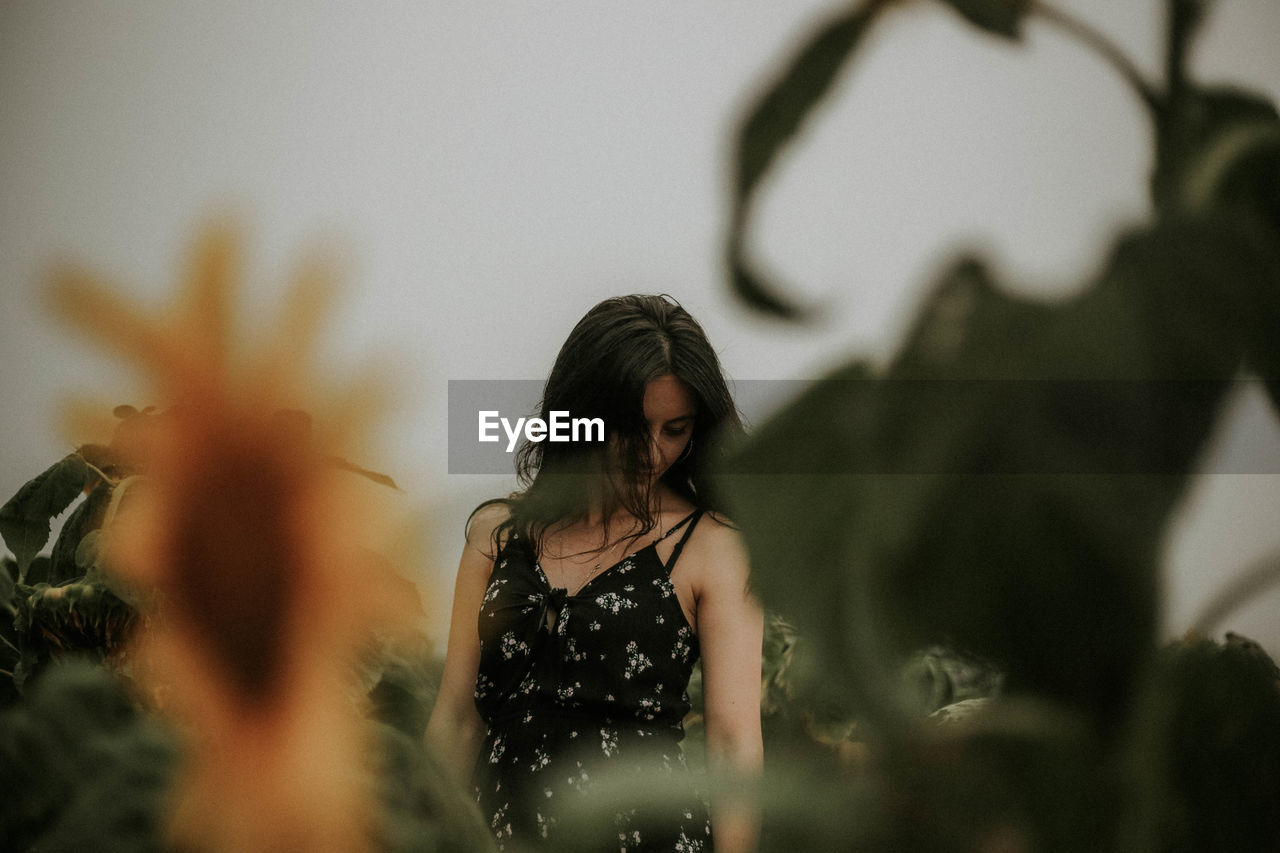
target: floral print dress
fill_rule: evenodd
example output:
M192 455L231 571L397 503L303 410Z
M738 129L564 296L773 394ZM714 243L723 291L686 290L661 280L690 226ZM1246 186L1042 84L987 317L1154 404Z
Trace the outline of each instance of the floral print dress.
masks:
M705 804L694 791L680 745L689 702L686 689L700 649L668 576L702 512L698 509L666 533L685 529L665 566L652 543L592 577L576 594L550 585L529 544L514 533L498 552L479 615L481 653L475 692L476 705L488 728L472 778L477 797L501 850L603 850L708 853L711 849L709 820ZM643 796L613 812L607 826L586 840L564 832L575 810L588 809L597 781L608 778L616 789L633 777L639 790L685 791L686 795L656 803Z

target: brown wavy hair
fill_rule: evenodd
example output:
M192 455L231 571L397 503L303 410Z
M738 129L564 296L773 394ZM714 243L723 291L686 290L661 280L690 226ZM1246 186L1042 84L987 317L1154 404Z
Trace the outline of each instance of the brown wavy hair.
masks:
M654 530L658 521L651 514L649 478L639 476L613 480L605 477L606 457L619 461L625 473L641 475L650 465L650 439L643 411L644 392L650 381L672 374L690 387L697 405L689 450L666 471L660 480L692 504L712 511L719 509L707 477L707 463L719 443L739 437L744 429L717 356L700 324L673 298L665 294L617 296L595 305L575 326L561 348L547 380L539 406L541 419L548 422L552 411L570 412L573 417L601 418L605 425L605 443L523 441L516 454L516 471L522 489L507 497L484 502L472 514L493 503L506 503L511 513L495 532L495 548L514 532L540 550L542 534L554 523L572 523L586 517L594 488L598 490L606 518L621 508L641 521L639 536ZM605 456L611 442L617 455Z

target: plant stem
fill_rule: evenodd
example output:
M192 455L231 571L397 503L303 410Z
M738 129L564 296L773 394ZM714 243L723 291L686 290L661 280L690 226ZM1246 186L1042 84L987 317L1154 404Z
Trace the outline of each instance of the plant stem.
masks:
M1211 0L1167 0L1168 30L1165 63L1165 75L1168 97L1171 104L1179 104L1186 93L1187 82L1186 73L1186 61L1189 43L1198 29Z
M1068 33L1093 51L1114 68L1135 91L1158 120L1164 108L1164 101L1157 89L1150 83L1122 50L1104 34L1080 19L1042 0L1031 0L1029 10Z
M118 484L119 481L110 477L94 465L81 457L85 465L97 476L104 482L113 487Z
M2 635L0 635L0 640L3 640L5 645L6 645L11 649L16 652L21 653L21 650L16 647L15 645Z

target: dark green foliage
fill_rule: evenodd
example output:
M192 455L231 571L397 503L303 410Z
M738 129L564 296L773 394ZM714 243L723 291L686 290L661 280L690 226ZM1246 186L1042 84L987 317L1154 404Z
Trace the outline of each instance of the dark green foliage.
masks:
M6 681L0 696L0 709L14 702L29 680L51 662L68 654L87 654L100 662L122 647L135 621L135 610L98 577L85 578L96 562L95 535L111 495L110 486L100 482L66 520L49 557L34 556L48 541L51 521L79 497L95 475L80 450L67 456L21 488L0 511L0 530L17 559L6 576L15 581L4 594L3 656Z
M107 582L97 566L97 538L115 483L97 476L105 469L116 471L117 465L108 448L86 444L22 487L2 510L13 523L4 528L6 543L16 552L45 547L52 519L66 509L88 486L88 496L67 517L49 555L30 558L25 573L11 591L4 628L12 665L5 667L10 680L0 698L0 708L14 702L27 683L51 662L70 655L85 655L100 663L122 650L137 619L131 602L121 597L121 590Z
M21 659L21 651L15 621L18 610L16 585L17 569L16 562L6 556L0 562L0 710L6 707L18 699L18 688L13 679L13 674Z
M749 258L748 243L756 191L780 154L790 145L816 106L826 98L836 79L880 13L892 4L891 0L865 0L839 12L821 24L786 65L783 73L764 89L747 114L738 135L734 171L732 216L725 248L734 290L745 302L767 312L792 317L807 313L776 288ZM944 0L972 23L990 32L1014 39L1029 6L1028 0Z
M1209 5L1203 0L1168 0L1165 79L1152 84L1104 40L1050 7L1021 0L942 0L976 26L1012 40L1030 14L1054 18L1135 84L1155 123L1154 221L1118 237L1102 272L1073 298L1050 304L1019 298L998 286L979 257L960 258L937 282L891 363L880 369L858 360L821 379L720 464L720 487L750 546L758 591L769 606L762 677L767 776L762 792L765 850L1163 852L1280 850L1280 673L1259 647L1229 635L1225 646L1201 639L1156 651L1156 584L1168 522L1210 437L1228 389L1243 368L1262 375L1280 411L1280 125L1273 103L1241 88L1202 85L1188 76L1188 52ZM6 683L0 727L0 777L15 794L0 800L0 836L7 848L144 849L156 846L157 815L176 755L171 739L99 668L46 666L76 648L106 658L135 618L128 603L96 576L96 530L115 480L133 470L113 448L86 445L28 484L0 512L0 532L17 557L0 576L4 667L16 678L44 669L22 698ZM806 313L751 260L750 229L761 185L833 87L890 0L845 5L824 21L752 103L736 141L726 263L735 292L755 308L793 318ZM474 850L491 846L474 809L422 752L421 735L439 677L427 649L372 648L364 672L384 749L371 757L387 811L376 842L388 850ZM69 518L50 559L39 558L53 519L91 481L91 466L109 477ZM672 795L661 779L615 792L623 806ZM699 679L688 729L691 758L700 753ZM123 407L122 424L145 431L150 413ZM391 479L333 459L332 464L393 487Z
M480 853L495 849L491 834L481 817L472 797L452 784L424 748L422 739L390 726L377 725L382 745L380 763L375 772L380 782L379 791L385 810L385 817L375 838L375 849L396 853Z
M1273 662L1256 647L1233 642L1230 634L1224 647L1203 640L1167 655L1159 675L1175 713L1166 737L1173 759L1172 777L1173 793L1168 842L1171 850L1208 851L1280 849L1280 732L1280 673Z
M847 674L847 700L884 719L890 661L923 644L947 640L1005 663L1012 687L1088 705L1106 726L1115 722L1150 647L1154 631L1156 562L1164 524L1208 435L1230 380L1250 354L1271 351L1280 314L1280 267L1275 236L1236 206L1173 213L1120 241L1104 274L1074 300L1053 307L1020 301L1001 293L974 259L958 263L928 298L898 358L877 378L858 362L822 381L764 428L723 469L767 599L822 641L823 658L834 673Z
M1100 823L1100 803L1107 785L1097 766L1097 745L1069 718L1056 719L1042 708L1012 706L998 707L970 726L919 734L904 751L885 758L874 768L883 786L859 818L869 851L917 850L938 853L992 848L1046 851L1094 850Z
M90 470L81 457L74 453L68 455L21 488L0 510L0 535L17 560L19 581L25 579L26 570L36 555L47 543L50 533L50 521L66 509L83 490L90 477Z
M973 24L989 32L1009 38L1018 38L1020 30L1020 24L1031 4L1030 0L946 0L944 1Z
M1275 145L1275 134L1280 127L1275 106L1262 96L1236 87L1218 86L1188 91L1179 102L1165 106L1168 132L1157 137L1156 171L1152 179L1152 195L1160 207L1169 211L1182 207L1232 206L1243 212L1261 214L1274 228L1277 199L1276 169L1280 164L1280 152ZM1174 110L1173 120L1167 118Z
M85 539L91 535L96 539L96 531L102 524L103 516L112 496L112 489L105 483L92 489L84 501L72 511L65 521L52 550L48 577L41 580L55 586L83 577L96 563L96 550L86 546ZM30 583L39 582L27 578Z
M163 805L179 755L176 742L156 716L138 709L114 671L123 663L129 637L142 618L135 608L135 591L118 586L99 559L98 538L116 486L140 471L138 450L160 414L119 406L120 428L112 446L85 445L24 487L6 506L5 539L15 549L41 549L48 539L49 521L74 500L93 473L104 475L64 523L50 557L28 557L24 582L19 582L17 561L6 558L0 576L0 668L5 670L0 686L0 774L7 796L0 801L0 847L6 849L162 850ZM360 671L369 690L371 723L384 749L371 752L368 771L376 775L385 813L375 828L375 844L386 850L467 851L488 849L489 835L472 804L448 784L423 751L422 736L439 680L439 666L423 636L411 643L372 636ZM328 464L394 488L392 479L335 457ZM408 583L402 594L417 595Z
M935 646L920 652L908 661L901 673L905 695L916 698L911 703L923 714L929 714L952 705L991 697L999 694L1003 681L1003 674L991 663L971 655L941 646Z
M4 796L0 798L0 838L6 851L46 850L143 851L168 849L162 842L166 803L181 754L178 738L153 715L139 709L120 678L84 661L52 667L16 706L0 713L0 779L4 779ZM375 824L375 850L468 853L492 848L489 834L470 799L448 783L423 748L421 739L381 724L370 723L378 749L371 751L369 767L352 767L351 773L372 773L383 812Z
M762 650L762 672L761 676L762 690L762 714L766 716L775 713L785 706L794 695L793 682L797 650L800 639L794 627L776 614L766 614Z
M1195 637L1162 649L1135 720L1133 768L1136 782L1145 793L1131 831L1151 848L1176 853L1280 849L1280 713L1280 669L1256 644L1230 632L1223 644Z
M49 556L40 555L33 559L27 570L25 581L27 585L32 585L42 583L48 583L48 580L52 573L52 562ZM16 561L13 566L16 577Z
M848 435L859 431L869 412L870 369L857 363L816 384L781 415L764 424L728 467L719 487L733 500L755 566L755 583L765 601L811 636L824 638L823 683L835 700L857 691L855 685L845 683L846 674L860 670L844 641L845 635L859 631L857 575L840 570L839 545L851 533L853 493L866 476L839 472L864 470L869 458L866 448L846 440ZM781 535L781 531L796 531L796 536ZM788 467L779 472L779 459Z
M69 583L56 587L43 583L33 586L21 585L17 586L15 629L22 655L12 679L19 690L25 690L27 680L37 676L49 664L69 656L84 657L102 663L122 652L138 620L137 611L106 583L99 581Z
M160 830L164 800L177 755L175 740L154 719L136 710L116 678L99 668L84 663L55 668L19 704L0 715L0 779L5 779L5 795L0 801L0 835L7 849L135 851L161 850Z
M734 170L734 213L730 228L727 249L733 284L738 294L750 305L785 316L798 314L800 310L771 288L745 256L745 242L749 231L751 203L760 182L782 150L789 144L815 105L824 98L845 62L882 8L889 4L885 0L870 0L851 9L839 13L820 27L789 64L784 74L767 88L748 115L739 135Z
M1280 126L1274 104L1237 88L1200 86L1186 74L1188 52L1207 5L1199 0L1169 0L1165 85L1150 84L1104 37L1053 8L1028 2L950 2L979 27L1013 37L1025 15L1043 14L1107 58L1138 90L1155 121L1154 220L1117 239L1106 267L1073 298L1051 304L1016 298L997 285L977 257L958 260L928 295L894 360L880 371L857 361L818 381L721 464L720 487L746 539L764 602L796 622L792 653L808 645L815 663L796 669L789 701L798 702L788 753L804 741L833 741L845 769L841 792L818 798L800 766L770 758L773 777L801 792L774 800L770 845L869 850L1079 850L1280 849L1273 825L1277 693L1217 653L1156 660L1157 580L1167 526L1214 428L1229 387L1243 369L1258 371L1280 402ZM829 21L763 95L741 133L728 273L747 303L790 317L797 309L750 265L747 231L756 188L847 62L879 5L866 4ZM944 670L901 663L935 642L991 662L1003 675L1004 698L973 703L974 714L945 713L939 732L920 726L919 713L957 695L938 689ZM1213 696L1192 695L1194 678ZM1197 750L1196 731L1212 743Z
M785 74L768 88L750 114L740 133L735 188L740 196L749 197L778 154L791 140L816 104L824 97L849 56L885 3L869 2L841 12L822 24L788 65Z
M436 700L443 664L424 637L419 637L414 643L382 641L367 653L363 669L373 718L393 727L417 741L423 738L429 716Z
M134 592L121 586L99 560L98 537L113 496L144 469L148 446L168 413L119 405L113 412L120 421L110 445L85 444L21 488L0 511L0 531L18 559L10 576L19 581L15 589L0 587L6 609L2 630L6 643L0 650L6 684L0 692L0 708L15 700L27 680L51 662L72 655L83 655L99 662L110 662L122 652L136 621ZM399 661L373 697L381 717L408 728L424 725L423 712L412 705L428 698L420 662ZM33 555L47 544L51 520L66 509L87 487L88 495L65 520L49 557ZM395 489L392 478L335 457L324 463ZM280 428L294 430L302 441L310 427L309 415L297 411L276 413ZM260 639L246 635L238 638L249 644L258 644Z

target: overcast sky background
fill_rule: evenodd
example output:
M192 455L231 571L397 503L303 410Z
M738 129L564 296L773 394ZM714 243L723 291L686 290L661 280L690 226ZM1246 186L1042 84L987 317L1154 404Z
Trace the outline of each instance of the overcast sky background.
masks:
M543 378L574 321L599 299L625 292L670 292L702 322L734 379L801 379L858 355L885 360L932 276L961 250L981 250L1011 289L1047 297L1070 295L1097 269L1116 230L1146 217L1150 131L1133 97L1099 60L1042 23L1031 21L1019 46L979 34L939 4L922 0L887 17L766 193L759 229L761 252L805 295L830 301L821 325L791 326L755 316L731 298L720 263L730 134L747 98L832 2L723 0L392 3L15 2L0 0L0 350L4 358L0 492L4 498L70 448L57 426L58 405L83 392L138 405L136 376L52 320L41 300L50 261L74 258L154 307L170 300L195 229L213 212L237 211L247 227L247 325L276 308L291 265L316 243L343 246L348 281L322 357L335 376L374 362L389 364L402 404L382 434L377 464L397 478L433 542L423 575L429 606L442 633L464 517L476 501L511 490L514 478L446 474L446 380ZM1212 591L1249 561L1280 546L1280 476L1236 473L1200 477L1168 539L1167 631L1180 634ZM1220 0L1195 54L1196 75L1280 95L1280 4L1272 0ZM1158 73L1162 1L1058 0L1060 4L1109 34L1151 75ZM1221 470L1218 458L1280 459L1280 431L1259 396L1243 395L1226 418L1206 469ZM1280 653L1279 595L1240 611L1228 624Z

